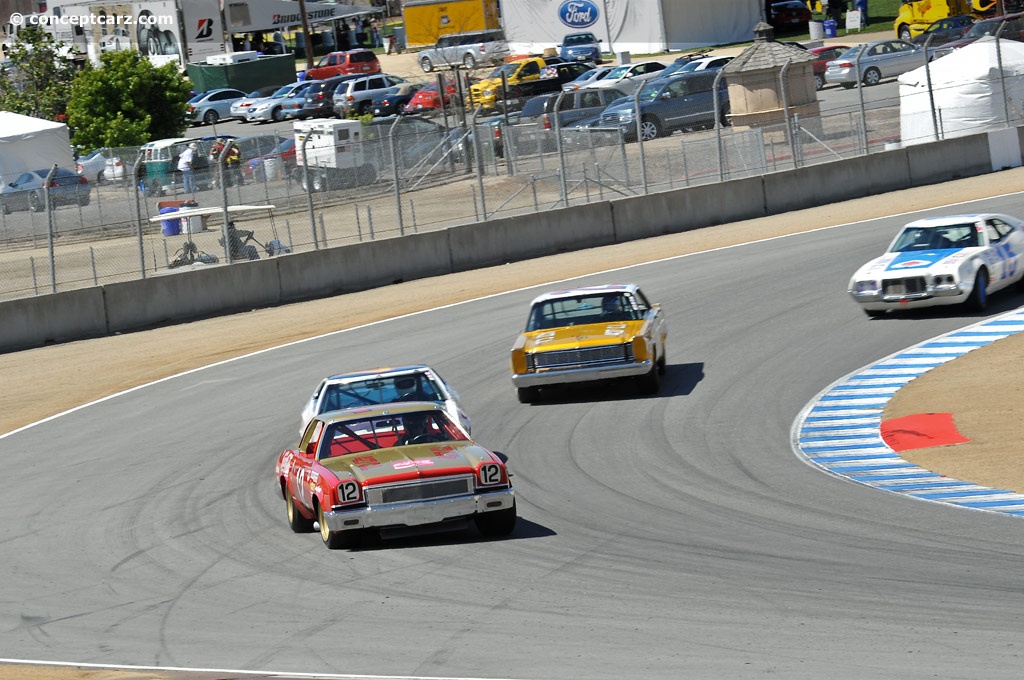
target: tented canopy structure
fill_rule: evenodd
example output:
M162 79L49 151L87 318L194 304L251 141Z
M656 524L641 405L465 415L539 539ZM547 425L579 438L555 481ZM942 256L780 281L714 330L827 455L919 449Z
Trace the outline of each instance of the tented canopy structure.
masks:
M69 140L69 133L66 125L6 111L0 111L0 178L5 183L10 183L21 173L31 170L49 169L54 164L73 171L75 167Z
M672 49L684 49L749 41L753 39L753 28L760 21L764 3L754 0L505 0L501 5L506 37L515 52L541 52L544 48L560 43L566 34L578 32L591 32L602 41L602 50L615 53L627 51L636 54L650 54Z
M904 145L921 143L1019 125L1023 122L1022 109L1024 102L1024 43L985 37L928 64L899 76L901 139Z

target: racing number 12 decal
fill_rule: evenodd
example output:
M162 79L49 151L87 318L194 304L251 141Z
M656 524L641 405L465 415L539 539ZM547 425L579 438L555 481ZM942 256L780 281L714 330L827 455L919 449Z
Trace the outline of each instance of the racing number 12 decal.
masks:
M1015 275L1019 264L1019 259L1014 252L1010 243L1005 242L997 245L996 252L1006 261L1004 267L1002 278L1010 278Z

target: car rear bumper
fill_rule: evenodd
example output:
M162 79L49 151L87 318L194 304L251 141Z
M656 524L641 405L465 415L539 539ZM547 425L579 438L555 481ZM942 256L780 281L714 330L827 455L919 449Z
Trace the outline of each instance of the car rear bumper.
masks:
M613 364L601 366L590 366L578 368L556 369L550 369L520 374L512 374L512 382L516 388L525 388L561 384L605 380L641 376L650 372L652 367L651 361L643 361L624 364Z
M427 525L484 513L512 509L515 504L515 491L512 487L472 495L388 505L383 507L362 506L357 508L333 510L324 513L324 518L330 531L348 531L366 528L377 528Z

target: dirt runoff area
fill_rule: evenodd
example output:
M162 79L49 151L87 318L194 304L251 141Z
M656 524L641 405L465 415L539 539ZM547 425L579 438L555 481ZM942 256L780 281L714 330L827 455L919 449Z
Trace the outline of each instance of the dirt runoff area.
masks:
M0 432L7 432L88 402L140 384L245 353L316 335L420 310L432 306L677 255L889 214L895 205L907 212L1018 191L1024 184L1024 169L1013 170L900 192L898 201L876 196L824 207L671 235L429 279L408 282L369 291L99 339L81 341L0 355L4 388L0 393ZM1024 446L1021 425L1024 396L1018 375L1005 367L1024 365L1024 336L1005 338L927 373L898 392L885 411L885 418L924 413L949 412L968 443L905 452L903 456L917 465L951 477L983 485L1024 492ZM160 672L10 665L0 665L0 675L6 680L193 680L210 677L202 672ZM339 319L335 328L324 328L323 319ZM183 345L194 349L187 356L173 349ZM62 379L53 380L55 367L60 367Z

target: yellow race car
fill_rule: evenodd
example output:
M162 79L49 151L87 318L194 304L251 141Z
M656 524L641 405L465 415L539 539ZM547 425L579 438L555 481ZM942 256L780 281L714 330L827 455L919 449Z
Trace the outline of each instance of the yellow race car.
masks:
M525 331L520 334L511 352L511 377L521 403L536 402L541 386L622 378L636 378L643 392L654 394L659 390L660 376L665 373L667 328L660 305L651 304L636 284L611 284L550 292L533 299Z

